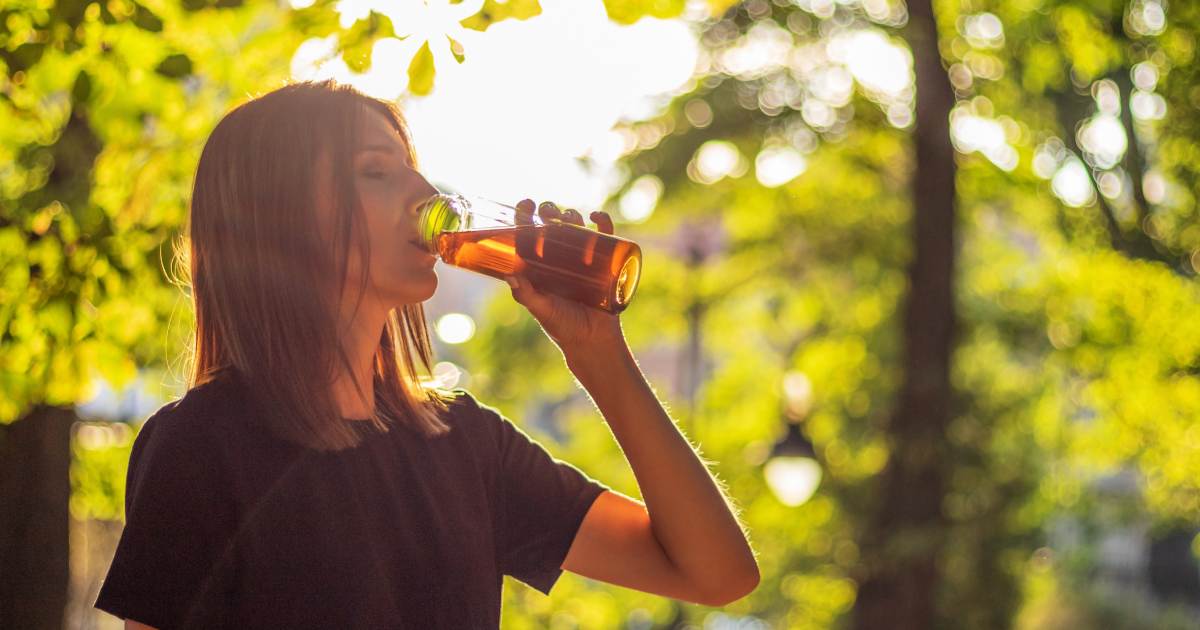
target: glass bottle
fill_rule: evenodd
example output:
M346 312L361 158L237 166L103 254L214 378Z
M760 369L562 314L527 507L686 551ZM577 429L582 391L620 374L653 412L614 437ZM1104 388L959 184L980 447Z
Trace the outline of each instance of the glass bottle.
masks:
M614 314L622 312L628 305L637 287L641 269L641 250L634 241L557 220L544 221L536 212L530 214L511 206L486 199L455 194L438 194L423 202L418 220L419 238L422 244L445 263L501 279L509 275L522 275L539 291L558 295Z

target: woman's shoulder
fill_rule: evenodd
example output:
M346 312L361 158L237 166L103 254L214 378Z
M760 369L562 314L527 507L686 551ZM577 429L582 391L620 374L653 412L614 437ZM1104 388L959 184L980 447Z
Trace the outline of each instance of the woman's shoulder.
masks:
M460 387L449 390L452 399L449 405L449 415L454 426L466 426L476 436L485 438L494 444L504 443L516 434L526 435L524 431L496 405L482 401L473 392Z
M448 421L452 427L461 427L475 433L482 432L490 434L496 429L497 422L503 422L503 416L496 408L481 401L476 394L462 386L442 391L442 398L446 401Z
M477 421L481 418L485 421L493 420L501 414L499 410L493 406L481 401L479 397L468 389L461 387L446 390L444 397L448 402L449 413L453 416L459 416Z
M241 400L242 393L236 382L225 375L191 387L179 397L164 403L151 413L142 424L138 434L138 441L171 445L181 443L192 449L215 443L214 437L239 424L227 421L243 404Z

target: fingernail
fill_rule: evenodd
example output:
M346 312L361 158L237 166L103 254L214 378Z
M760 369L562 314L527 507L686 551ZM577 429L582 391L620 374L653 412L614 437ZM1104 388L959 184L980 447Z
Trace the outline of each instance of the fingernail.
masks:
M511 288L516 289L520 287L519 281L515 277L509 276L505 279Z

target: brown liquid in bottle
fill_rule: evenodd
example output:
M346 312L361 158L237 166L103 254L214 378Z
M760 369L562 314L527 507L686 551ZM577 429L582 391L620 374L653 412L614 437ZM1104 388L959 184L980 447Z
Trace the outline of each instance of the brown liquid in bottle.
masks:
M502 279L507 275L522 274L539 291L558 295L612 313L619 313L627 307L639 281L641 262L640 247L632 241L567 223L551 222L543 225L525 225L440 233L436 238L437 250L443 262Z

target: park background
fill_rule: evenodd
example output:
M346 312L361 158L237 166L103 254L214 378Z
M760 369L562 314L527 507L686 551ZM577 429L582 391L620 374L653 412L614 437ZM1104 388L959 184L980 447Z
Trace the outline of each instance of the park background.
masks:
M619 233L643 244L642 286L622 320L635 354L672 415L727 489L759 556L763 582L753 594L720 610L687 604L565 575L549 597L506 578L504 628L1189 628L1200 624L1200 291L1198 5L1180 0L589 0L338 0L5 0L0 12L0 413L0 627L117 628L120 621L90 608L122 527L125 467L138 425L160 404L182 395L192 320L178 250L196 161L212 125L232 106L292 79L335 77L398 103L410 118L423 171L439 187L511 201L526 197L612 213ZM491 280L440 265L441 287L428 304L439 362L430 380L470 389L541 440L552 453L625 494L641 496L612 436L535 322Z

